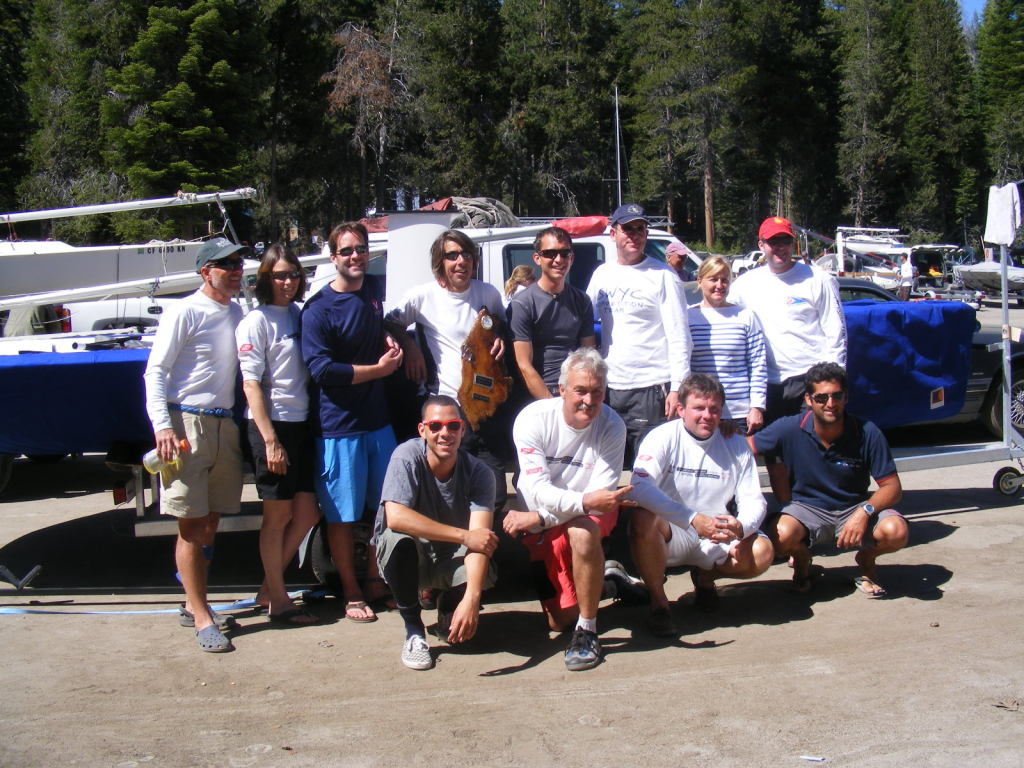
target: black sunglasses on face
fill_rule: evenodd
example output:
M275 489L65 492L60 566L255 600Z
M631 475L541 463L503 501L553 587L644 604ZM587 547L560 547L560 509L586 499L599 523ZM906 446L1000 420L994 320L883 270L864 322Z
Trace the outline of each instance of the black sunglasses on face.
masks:
M354 246L342 248L337 251L337 255L345 258L349 257L354 253L362 255L368 253L368 248L364 245L357 246Z
M210 261L209 261L207 265L227 271L239 271L244 269L244 259L226 258Z
M816 404L823 405L827 404L830 398L836 403L842 403L846 398L846 392L841 390L840 391L828 393L819 393L810 395L811 398Z
M298 279L302 273L297 270L292 270L290 271L282 271L272 272L271 275L272 279L278 281L284 281L290 279Z
M455 250L453 251L445 251L443 255L444 259L448 261L455 261L460 257L468 261L473 260L473 254L465 250Z
M538 251L538 254L543 258L552 261L559 257L567 260L572 257L574 253L572 249L568 248L561 249L546 249Z

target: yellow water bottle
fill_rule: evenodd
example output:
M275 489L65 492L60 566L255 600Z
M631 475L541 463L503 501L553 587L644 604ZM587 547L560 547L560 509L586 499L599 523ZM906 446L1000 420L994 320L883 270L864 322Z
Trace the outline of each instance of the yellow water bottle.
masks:
M151 474L160 473L165 486L170 482L169 474L180 469L184 454L190 452L191 448L189 441L184 438L177 443L177 455L170 461L165 461L159 456L156 447L143 456L142 463L146 470Z

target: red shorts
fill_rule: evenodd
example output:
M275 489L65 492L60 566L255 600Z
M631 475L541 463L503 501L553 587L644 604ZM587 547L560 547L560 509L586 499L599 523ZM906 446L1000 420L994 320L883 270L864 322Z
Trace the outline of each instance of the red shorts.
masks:
M567 609L578 605L572 573L572 553L567 530L568 522L535 534L527 534L522 540L529 552L531 561L543 564L545 574L555 594L545 598L545 593L550 594L550 590L540 590L542 607L548 610L555 608ZM617 523L619 513L617 509L613 512L601 515L585 515L598 525L601 539L609 535Z

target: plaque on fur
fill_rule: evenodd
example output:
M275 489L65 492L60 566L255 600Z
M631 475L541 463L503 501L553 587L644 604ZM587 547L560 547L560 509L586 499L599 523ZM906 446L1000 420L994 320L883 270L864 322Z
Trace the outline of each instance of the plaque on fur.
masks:
M498 405L507 399L513 380L506 375L504 361L496 361L491 354L491 349L496 338L496 322L485 308L481 308L473 327L462 346L462 382L458 394L458 399L471 426L475 431L481 422L493 415Z

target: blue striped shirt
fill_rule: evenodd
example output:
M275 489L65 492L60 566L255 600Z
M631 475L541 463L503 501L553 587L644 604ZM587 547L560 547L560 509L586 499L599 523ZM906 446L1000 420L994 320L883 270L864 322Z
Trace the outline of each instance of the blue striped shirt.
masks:
M692 344L691 371L715 375L722 384L726 394L726 403L723 412L723 418L746 418L751 407L766 408L767 367L765 343L760 325L752 312L742 307L731 305L715 308L692 305L687 312Z

